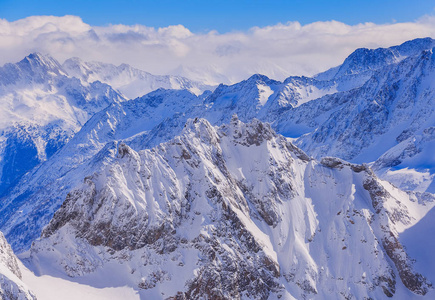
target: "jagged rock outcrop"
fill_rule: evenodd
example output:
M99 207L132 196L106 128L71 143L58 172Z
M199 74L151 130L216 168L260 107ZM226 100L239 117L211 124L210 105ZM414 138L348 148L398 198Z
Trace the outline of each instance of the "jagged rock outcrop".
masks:
M390 199L394 199L390 193L378 182L373 178L368 178L363 182L363 187L369 192L372 204L377 213L375 222L379 222L380 226L379 228L381 233L383 233L382 244L387 254L394 263L398 271L401 280L408 289L419 295L425 295L432 286L430 282L420 274L413 271L412 265L413 263L411 259L407 254L404 248L399 241L398 237L398 233L394 226L395 223L409 224L413 223L412 222L408 208L400 202L396 200L396 207L389 210L385 210L385 203ZM381 215L387 215L389 218L382 218Z
M17 260L10 246L7 242L2 233L0 231L0 299L5 300L36 300L36 297L28 289L21 280L22 277L20 269L18 265Z

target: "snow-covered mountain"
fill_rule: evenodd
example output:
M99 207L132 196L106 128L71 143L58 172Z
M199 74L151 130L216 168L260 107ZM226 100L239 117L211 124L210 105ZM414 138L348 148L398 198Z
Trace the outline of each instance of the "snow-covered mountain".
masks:
M433 129L435 125L434 80L435 76L433 49L435 41L429 38L408 41L399 46L383 49L358 49L348 57L342 65L313 78L299 77L290 77L282 83L257 75L243 82L230 86L221 85L204 102L206 108L194 115L204 117L216 124L227 122L233 113L237 113L245 123L255 117L271 123L274 129L288 137L297 138L296 144L309 154L318 158L325 156L335 156L358 163L376 161L375 171L404 189L435 192L434 180L435 176L435 158L433 154Z
M85 123L91 116L114 102L124 101L125 97L113 89L118 90L130 97L137 97L156 89L161 88L188 89L198 94L212 87L177 76L156 76L133 68L127 65L116 66L108 64L96 63L86 63L76 59L67 60L62 66L50 56L34 53L17 63L9 63L0 68L0 193L4 192L18 181L22 175L48 158L65 144Z
M22 178L27 172L35 172L38 168L39 164L49 159L71 139L88 120L91 116L107 107L112 103L118 103L127 99L107 84L92 80L88 77L86 82L69 75L59 63L49 56L34 53L15 64L7 64L0 69L0 193L3 197L1 209L3 217L0 221L2 227L14 225L8 221L10 217L21 217L25 219L26 215L17 214L22 204L28 205L29 191L44 187L45 181L38 181L28 175ZM175 82L184 83L179 88L193 88L195 83L183 78L173 77L145 77L147 73L124 66L124 71L132 74L131 81L138 80L143 83L148 79L156 81L152 84L156 88L171 82L172 87L177 87ZM61 173L51 169L43 169L49 173L44 175L54 181L70 170L75 168L81 161L67 161L60 159ZM115 66L95 64L96 71L92 73L101 75L109 69ZM22 190L23 186L27 188L18 201L11 204L15 189ZM112 75L119 79L124 73L119 70ZM17 229L20 235L26 233L21 229ZM37 221L46 224L50 219ZM40 211L39 207L33 207L32 211ZM66 183L65 189L72 187ZM85 145L91 141L82 141ZM13 211L8 211L12 207ZM16 243L15 238L12 243Z
M78 79L68 77L57 61L50 57L35 53L14 64L7 64L0 68L0 194L12 185L24 174L40 163L48 158L65 144L84 124L93 114L108 106L110 103L124 101L123 97L106 84L95 82L86 86L82 85Z
M392 146L405 140L414 134L421 134L423 130L433 126L434 89L432 85L434 74L434 67L431 49L403 60L396 64L392 64L378 71L361 87L347 92L339 93L308 103L307 108L311 109L317 106L327 106L326 102L333 102L332 112L328 112L328 118L321 123L313 132L301 138L300 145L309 152L317 156L332 154L348 159L353 159L367 161L373 161ZM380 136L382 136L382 144L378 145ZM334 144L332 140L337 140ZM376 151L372 148L376 146Z
M7 242L2 233L0 231L0 299L5 300L36 300L36 297L34 295L22 281L22 275L18 264L17 259L10 246Z
M137 150L146 149L168 140L180 133L188 118L205 117L214 124L221 124L229 121L232 114L238 113L244 122L261 115L271 122L271 117L279 115L281 109L288 109L310 95L303 87L310 80L302 78L298 79L294 78L285 83L276 82L263 76L256 75L234 86L219 86L214 93L207 92L199 97L186 90L158 90L137 99L112 104L91 118L66 146L59 151L48 161L27 174L8 194L0 211L3 218L0 222L0 226L16 250L22 250L28 248L33 240L38 237L42 229L49 221L54 213L60 206L69 190L79 183L92 170L110 162L106 161L103 154L116 152L116 141L123 140ZM32 224L33 231L21 230L30 226ZM273 98L269 103L265 108L264 101ZM253 98L257 105L252 105Z
M408 57L418 55L423 51L435 47L435 43L433 39L429 38L420 38L414 40L408 41L400 45L387 48L381 48L373 49L361 48L356 50L346 58L342 65L332 68L331 69L316 75L315 78L319 80L326 80L337 79L345 77L364 76L368 79L378 70L383 68L388 65L397 63Z
M136 150L149 148L169 140L180 133L188 118L204 117L214 125L227 124L234 113L243 121L248 122L254 118L269 122L276 131L288 137L297 138L296 143L309 154L318 158L325 156L336 156L360 163L369 163L381 157L373 166L378 175L389 179L402 188L419 191L433 191L433 157L431 150L431 128L433 121L433 101L430 81L432 69L431 50L422 50L433 42L429 39L408 42L393 49L401 49L400 60L391 60L388 55L380 55L381 59L373 59L374 53L389 51L379 50L365 51L357 50L351 61L375 61L369 69L372 75L366 82L357 78L359 69L346 62L348 70L336 78L321 80L303 77L290 77L282 83L258 74L235 85L221 85L213 92L207 92L200 96L181 90L158 90L137 99L113 104L95 115L69 143L51 159L25 176L14 189L9 191L0 212L3 217L0 226L16 250L28 248L63 202L67 193L94 169L110 163L103 154L116 153L116 142L122 140ZM396 149L409 149L396 144L406 145L415 139L419 144L411 151L405 150L406 155ZM389 159L395 164L385 163L391 152L403 160ZM21 229L30 225L34 226L32 231ZM360 70L366 77L367 68Z
M410 299L414 295L433 295L431 283L413 268L413 261L399 240L400 234L418 222L435 204L433 196L404 192L377 178L367 166L351 164L335 158L325 158L319 162L312 159L282 136L275 134L269 124L254 120L246 125L233 116L230 124L214 127L204 119L190 119L179 136L150 150L135 151L124 143L118 144L116 157L112 163L85 178L81 186L69 193L67 198L31 249L30 265L42 274L61 272L73 277L80 276L91 285L104 274L112 274L100 288L127 284L138 290L142 298L213 299L275 299L327 298L338 297Z
M284 127L292 127L292 123L299 122L307 124L305 113L309 114L314 129L298 139L297 145L312 155L319 157L326 155L332 155L356 162L369 162L376 161L374 167L379 174L388 172L392 169L414 169L415 180L409 178L412 172L407 172L401 177L397 177L395 183L403 188L434 192L433 179L435 160L433 152L433 129L435 125L435 89L434 85L435 73L435 57L432 49L428 49L386 66L376 71L362 87L345 92L339 93L310 102L304 107L299 110L292 111L282 122ZM425 181L421 179L425 173L429 173ZM408 185L403 181L404 177L408 177Z
M435 282L435 273L421 263L431 256L415 250L417 243L430 234L434 195L435 162L434 43L433 39L419 39L386 49L357 49L342 65L311 78L293 76L281 83L258 74L234 85L223 85L198 95L206 86L175 77L157 77L129 66L82 62L78 59L67 60L62 66L50 57L33 54L16 64L8 64L0 69L0 176L0 227L16 252L22 252L34 244L26 264L38 274L54 278L60 274L80 277L79 282L96 288L130 286L144 298L198 298L201 294L213 298L324 298L339 297L407 299L425 294L427 299L435 296L430 282ZM116 91L137 93L165 85L179 90L158 90L128 101ZM103 277L110 272L120 276ZM390 180L394 186L378 177Z
M70 76L78 78L87 83L91 83L95 81L99 81L108 84L130 99L136 98L143 95L160 88L169 89L185 89L190 91L195 94L199 95L208 90L213 90L215 86L208 85L179 76L167 75L153 75L147 72L131 67L130 65L124 64L117 66L110 64L98 62L85 62L77 58L72 58L65 61L62 65L63 68Z
M3 199L3 204L0 208L0 225L15 250L22 250L28 248L33 240L39 236L43 227L48 224L54 213L60 206L64 200L67 193L81 181L83 177L110 163L107 159L109 153L116 153L116 140L125 139L140 133L147 136L147 132L156 127L163 121L166 113L172 116L182 104L191 105L192 101L201 103L196 96L188 91L173 91L157 91L142 98L118 103L114 103L91 118L73 138L47 161L24 176L14 188L9 190L7 195ZM168 104L169 100L173 103L172 114ZM23 230L23 228L32 228L32 230ZM165 137L167 141L170 137Z

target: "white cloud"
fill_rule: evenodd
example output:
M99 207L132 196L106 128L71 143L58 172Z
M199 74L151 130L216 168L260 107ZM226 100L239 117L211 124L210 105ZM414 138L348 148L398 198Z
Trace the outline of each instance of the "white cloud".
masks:
M140 25L113 25L102 27L93 27L83 22L79 17L73 16L56 17L50 16L35 16L11 22L0 18L0 64L18 61L31 52L37 51L50 54L61 61L74 56L84 59L115 63L126 63L155 74L167 74L180 73L197 79L222 80L223 76L217 78L216 74L222 74L231 81L239 81L255 73L261 73L280 80L290 75L311 75L339 64L355 49L361 47L371 48L392 46L417 37L435 37L435 18L427 16L414 22L385 24L365 23L351 26L337 21L311 23L303 26L297 22L293 22L260 28L255 27L246 32L233 32L221 34L215 31L201 34L192 33L182 25L171 26L157 29Z

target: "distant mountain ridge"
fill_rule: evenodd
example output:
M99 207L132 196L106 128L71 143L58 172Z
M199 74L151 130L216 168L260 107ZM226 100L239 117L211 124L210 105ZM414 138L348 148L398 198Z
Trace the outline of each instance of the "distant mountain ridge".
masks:
M208 90L214 90L213 86L193 81L181 76L165 75L153 75L147 72L131 67L130 65L124 64L117 66L110 64L98 62L85 62L77 58L72 58L65 61L61 66L70 76L78 78L85 82L92 83L90 82L99 81L108 84L119 91L128 98L132 99L146 94L160 88L171 89L185 89L190 91L195 94L199 95Z

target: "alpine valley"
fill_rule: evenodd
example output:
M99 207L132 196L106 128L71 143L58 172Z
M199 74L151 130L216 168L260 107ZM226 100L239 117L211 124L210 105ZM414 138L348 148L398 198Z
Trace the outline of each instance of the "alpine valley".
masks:
M153 75L125 64L118 66L72 58L61 64L50 56L33 53L17 63L8 63L0 69L0 232L0 299L387 299L435 299L435 237L433 233L435 220L435 39L423 38L388 48L357 49L341 65L310 78L293 76L281 82L257 74L239 83L215 86L178 76Z

